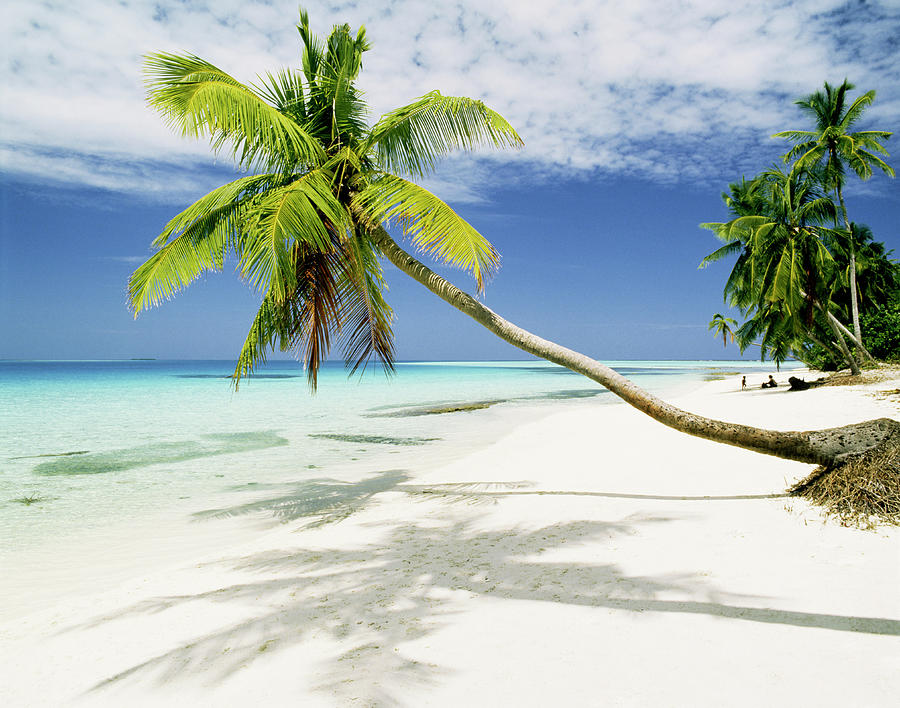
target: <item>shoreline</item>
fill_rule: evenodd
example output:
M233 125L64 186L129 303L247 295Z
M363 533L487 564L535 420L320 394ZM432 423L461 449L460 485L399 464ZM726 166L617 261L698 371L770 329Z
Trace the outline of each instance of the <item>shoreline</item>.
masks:
M900 529L880 527L874 532L840 527L798 499L782 497L785 487L814 468L697 439L667 429L623 404L580 404L524 423L467 455L411 469L406 478L381 490L367 478L347 484L362 502L343 518L318 526L297 520L266 529L241 529L230 544L159 570L108 584L96 577L96 590L1 624L0 657L12 679L0 692L5 705L117 705L246 704L263 700L271 705L454 705L473 699L493 705L757 705L762 697L774 704L888 705L900 689L900 610L889 589L900 586ZM899 413L898 398L871 393L898 389L900 382L806 390L736 390L733 378L704 384L672 401L689 411L749 424L786 429L825 427Z
M285 495L299 497L305 484L315 485L310 494L341 494L340 485L375 478L382 469L415 469L419 473L444 465L495 443L516 428L566 410L577 410L594 405L620 405L621 401L603 389L598 398L527 401L515 397L481 409L449 415L441 424L441 438L422 447L397 447L361 443L370 450L357 459L348 447L347 459L310 472L299 468L295 474L280 477L277 482L262 482L254 488L231 484L197 495L193 490L172 488L168 497L159 497L160 503L148 510L133 508L126 517L93 519L87 525L62 527L57 535L19 539L14 531L5 548L0 548L0 565L10 570L0 576L0 593L5 598L0 609L0 623L31 613L73 594L90 594L99 576L106 583L121 583L137 575L161 571L187 562L199 555L243 541L246 537L275 528L284 521L278 508L264 503L271 491L279 487ZM277 462L265 451L254 453L254 464L258 467ZM703 385L702 381L686 379L675 387L682 394ZM239 512L218 518L208 512L215 509L235 509ZM536 365L557 368L541 362L522 361L523 368ZM417 362L424 367L441 366L441 362ZM122 484L122 479L110 478L109 484ZM297 444L297 435L283 434ZM56 513L51 504L44 513ZM680 362L695 367L701 362ZM259 499L263 508L252 509ZM484 362L467 362L480 367ZM164 468L156 474L166 477Z

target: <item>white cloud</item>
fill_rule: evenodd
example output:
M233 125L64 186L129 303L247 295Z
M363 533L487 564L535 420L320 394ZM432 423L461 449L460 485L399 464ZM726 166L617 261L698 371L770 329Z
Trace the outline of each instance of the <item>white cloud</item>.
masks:
M892 38L900 34L900 9L895 2L851 7L834 0L738 3L715 0L679 2L570 0L565 3L523 3L517 0L433 4L424 0L346 2L337 10L308 3L314 31L325 35L334 22L365 23L374 48L366 57L361 83L376 115L433 89L481 98L510 119L527 143L520 153L489 156L486 163L464 159L452 162L430 183L450 200L478 200L491 181L568 173L644 174L658 180L709 180L715 183L757 169L777 155L781 147L767 135L803 122L790 100L847 75L862 89L878 88L879 97L869 116L888 131L900 123L900 87L895 79L900 53ZM300 62L295 0L194 2L85 0L77 2L15 0L7 5L1 37L4 85L0 107L0 161L5 171L28 178L86 185L164 199L183 200L211 181L207 145L180 140L144 105L140 56L152 51L191 51L249 82L260 72Z

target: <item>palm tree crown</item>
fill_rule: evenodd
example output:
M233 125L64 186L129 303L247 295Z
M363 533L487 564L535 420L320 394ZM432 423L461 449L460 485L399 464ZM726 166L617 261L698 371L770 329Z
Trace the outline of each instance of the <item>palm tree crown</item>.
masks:
M876 95L874 90L866 92L847 106L847 92L855 87L845 79L840 86L834 87L825 81L824 91L817 91L795 102L814 122L816 130L790 130L777 133L773 136L792 140L795 144L785 156L786 162L797 158L805 168L824 161L826 186L830 191L842 187L846 165L863 180L872 176L873 166L894 177L894 170L879 155L890 156L882 143L891 137L891 132L878 130L856 131L851 130L861 117L866 108L873 103Z
M245 85L196 55L158 54L147 56L145 66L148 100L178 132L187 137L208 137L215 151L228 150L238 168L254 172L215 189L175 216L153 242L156 252L132 274L129 283L130 304L135 314L172 296L207 270L221 270L229 254L236 258L238 275L263 296L233 372L235 384L263 361L275 345L302 358L314 390L319 366L339 337L348 366L354 371L374 357L391 370L393 357L392 312L384 297L384 284L373 230L391 221L399 222L417 250L472 273L480 291L499 264L499 256L488 241L436 196L405 177L420 177L432 171L438 159L452 150L522 145L521 139L505 119L478 100L432 93L384 115L370 128L366 122L367 109L355 84L369 45L363 27L353 36L348 24L336 26L324 42L310 33L307 13L301 10L302 71L286 69L263 76L257 85Z

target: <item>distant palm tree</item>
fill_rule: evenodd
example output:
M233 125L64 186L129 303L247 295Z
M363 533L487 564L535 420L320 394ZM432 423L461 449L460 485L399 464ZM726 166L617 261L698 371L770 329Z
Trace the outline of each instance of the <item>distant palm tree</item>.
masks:
M851 128L856 124L867 107L873 103L876 95L874 90L866 92L847 106L847 92L855 87L845 79L840 86L834 87L825 81L824 91L817 91L795 102L815 121L815 130L790 130L777 133L773 136L785 138L796 143L784 157L786 162L796 158L799 164L805 167L824 162L824 179L826 188L837 195L846 232L850 233L851 228L843 196L846 166L863 180L868 179L876 167L893 178L895 172L879 155L890 156L882 142L890 138L892 132L873 130L852 132ZM850 300L853 329L858 346L862 346L856 279L856 257L851 238L849 246L849 270Z
M723 347L727 347L728 337L730 336L731 341L734 342L735 338L734 328L738 326L738 322L734 318L725 317L717 312L707 326L709 330L714 330L714 335L717 339L720 335L723 342Z
M890 436L900 424L882 419L835 431L787 432L765 430L699 417L656 398L607 366L513 325L403 251L384 226L394 220L419 251L472 272L480 291L498 264L498 255L488 241L436 196L395 173L415 177L427 174L444 153L484 145L521 146L520 138L504 118L477 100L444 96L436 91L382 116L370 129L364 121L365 107L354 84L368 46L363 28L353 37L348 25L336 26L324 43L310 34L306 12L301 11L302 72L286 70L264 76L259 87L244 85L211 64L193 55L154 54L146 60L149 101L183 136L209 136L216 151L228 147L238 166L261 173L242 177L209 193L172 219L154 243L159 250L134 272L129 282L130 302L135 314L166 299L208 270L222 270L228 253L235 255L239 275L262 294L262 303L243 346L234 374L235 382L252 371L276 345L302 356L314 388L318 369L336 337L344 337L346 359L352 369L364 365L373 355L390 369L392 358L391 312L384 299L379 256L506 341L523 350L587 376L662 423L686 433L767 454L814 463L830 463L840 455L869 448Z

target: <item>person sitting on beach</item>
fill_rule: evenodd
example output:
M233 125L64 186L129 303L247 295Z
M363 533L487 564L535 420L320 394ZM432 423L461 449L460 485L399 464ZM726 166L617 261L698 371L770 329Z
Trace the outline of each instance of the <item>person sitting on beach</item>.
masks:
M761 385L761 388L773 388L778 386L777 382L774 379L772 375L769 375L769 379Z

